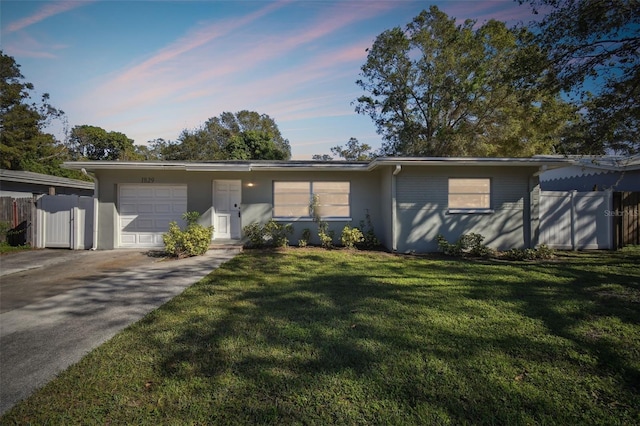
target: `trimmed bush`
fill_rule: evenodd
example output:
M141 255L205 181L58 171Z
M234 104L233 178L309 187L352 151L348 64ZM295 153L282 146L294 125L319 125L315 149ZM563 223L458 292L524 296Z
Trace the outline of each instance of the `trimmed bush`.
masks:
M484 257L494 254L494 250L482 243L484 240L484 236L475 233L463 234L455 243L449 243L444 236L440 235L437 236L437 240L439 248L444 254L452 256L459 257L467 255L477 257Z
M272 220L263 225L257 223L253 223L244 227L243 231L248 240L246 246L253 248L259 248L267 246L276 247L287 247L289 244L288 236L292 234L294 230L293 226L290 223L285 225Z
M341 238L341 242L343 246L349 249L355 248L356 244L360 243L364 241L364 236L360 229L355 227L353 228L346 224L342 231Z
M169 231L163 235L163 241L165 245L165 252L169 255L174 257L181 258L202 255L207 251L211 242L213 231L213 226L206 227L197 223L200 214L197 212L185 212L182 217L187 223L185 230L182 230L175 221L170 222L169 227Z

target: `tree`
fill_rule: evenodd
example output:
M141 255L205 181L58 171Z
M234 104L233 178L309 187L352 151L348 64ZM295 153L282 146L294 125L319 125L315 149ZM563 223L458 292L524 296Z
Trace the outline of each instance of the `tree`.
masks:
M45 132L46 127L55 119L64 119L64 112L53 107L49 103L49 95L45 93L41 98L40 103L30 102L34 85L24 81L24 77L20 71L20 67L11 56L6 55L0 50L0 166L5 169L20 170L29 170L42 173L51 173L61 175L70 175L61 170L60 165L66 155L66 149L58 143L53 135Z
M549 12L538 25L540 43L548 50L551 67L558 78L545 84L556 84L574 97L584 114L584 126L579 126L582 150L586 153L604 153L606 149L628 154L640 153L640 135L638 131L640 118L640 22L640 0L518 0L522 3L530 3L536 12L545 6Z
M331 152L335 155L343 158L347 161L367 161L373 159L374 155L371 151L371 146L367 144L360 144L357 138L351 137L344 148L340 145L331 148Z
M90 160L94 161L107 160L135 160L140 159L135 151L133 140L128 138L125 134L113 131L109 132L97 126L83 125L73 127L70 135L69 142L69 152L73 160Z
M228 159L247 160L255 159L266 160L284 160L288 159L287 153L277 147L273 140L272 135L264 131L252 130L249 130L233 135L223 149L228 155Z
M312 160L319 161L332 161L333 159L334 158L327 154L315 154L312 156Z
M175 142L169 142L162 148L162 158L172 160L194 160L198 161L213 160L231 160L235 159L254 160L288 160L291 156L289 141L283 138L274 120L267 115L251 111L244 110L236 113L224 112L218 117L213 117L206 121L202 127L192 131L184 130Z
M527 29L508 29L504 23L492 20L477 28L475 21L468 20L459 25L433 5L428 11L424 11L403 29L396 27L379 35L370 49L357 84L368 93L357 99L356 112L371 116L385 142L380 152L384 155L433 156L527 156L552 152L566 122L574 113L571 106L561 101L557 90L542 90L537 83L545 76L546 54L535 42L533 35Z

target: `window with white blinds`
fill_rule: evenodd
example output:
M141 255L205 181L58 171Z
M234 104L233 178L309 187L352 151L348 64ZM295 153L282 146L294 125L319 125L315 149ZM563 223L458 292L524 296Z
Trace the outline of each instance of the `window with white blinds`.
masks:
M448 205L449 209L491 209L491 180L488 178L449 178L448 189Z
M274 181L273 186L273 217L278 218L312 218L311 205L315 194L317 198L317 208L321 218L350 218L350 183L341 181Z

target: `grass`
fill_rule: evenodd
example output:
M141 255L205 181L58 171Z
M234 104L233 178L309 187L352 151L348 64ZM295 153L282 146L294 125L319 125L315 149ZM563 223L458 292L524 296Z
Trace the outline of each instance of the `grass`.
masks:
M611 253L565 253L553 261L537 263L446 259L437 257L396 256L382 253L293 249L278 251L247 251L98 348L0 419L1 424L519 424L639 424L640 414L640 248Z
M32 248L31 246L27 245L16 246L12 246L5 242L0 242L0 255L3 254L10 253L18 251L31 250Z

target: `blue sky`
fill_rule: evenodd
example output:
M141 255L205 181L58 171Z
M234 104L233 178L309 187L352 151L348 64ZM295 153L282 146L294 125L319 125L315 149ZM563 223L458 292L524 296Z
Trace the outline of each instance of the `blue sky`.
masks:
M4 53L14 57L27 81L34 84L37 93L49 92L52 105L65 111L70 126L87 124L125 133L139 145L156 138L175 140L184 128L193 129L225 111L253 110L271 116L291 145L293 159L310 159L313 154L329 154L331 146L344 145L351 136L378 149L381 142L371 118L354 113L353 101L363 93L356 84L366 53L379 33L396 26L403 26L421 11L434 4L459 21L474 19L480 23L493 18L511 23L528 22L532 17L529 8L511 0L481 1L306 1L46 1L3 1L1 5L1 40Z

